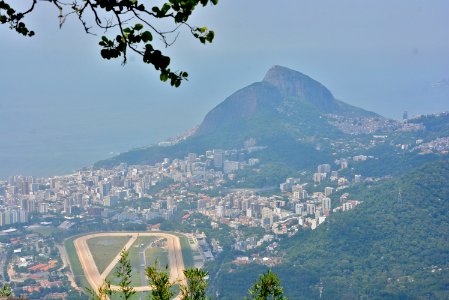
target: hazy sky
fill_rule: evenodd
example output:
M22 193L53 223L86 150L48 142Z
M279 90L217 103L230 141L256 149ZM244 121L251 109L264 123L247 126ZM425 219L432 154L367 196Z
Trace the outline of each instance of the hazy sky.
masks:
M130 62L123 68L118 61L103 61L99 55L98 37L85 35L76 18L69 18L61 31L58 26L57 12L49 3L39 2L39 10L27 22L37 33L34 38L20 37L5 26L0 26L0 178L10 174L26 174L45 175L60 173L90 164L115 152L149 144L177 134L199 123L208 111L236 90L262 78L269 67L277 63L302 72L325 84L338 99L393 118L400 118L403 109L411 114L449 110L449 1L384 0L364 1L235 0L222 0L217 7L197 10L191 23L205 25L215 30L216 38L213 44L205 46L191 39L187 32L183 32L176 45L168 50L176 69L187 70L191 77L178 90L158 81L158 74L149 66L141 64L138 57L131 57Z

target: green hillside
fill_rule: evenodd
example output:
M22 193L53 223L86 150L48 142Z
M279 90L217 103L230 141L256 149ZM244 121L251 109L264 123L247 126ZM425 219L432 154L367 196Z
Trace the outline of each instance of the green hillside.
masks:
M322 287L322 299L449 299L449 161L439 161L424 166L397 179L352 191L354 198L365 201L352 211L334 215L316 230L300 232L296 237L286 240L281 246L285 255L285 264L274 268L283 282L286 294L291 299L318 299ZM222 299L240 299L251 283L265 268L257 265L246 267L228 267L219 275L211 289L218 290ZM233 285L232 291L225 287Z
M342 138L346 135L328 122L324 115L330 113L340 115L363 116L379 116L336 100L328 89L320 83L303 74L284 67L274 66L267 73L263 81L254 83L237 91L227 98L208 113L194 135L175 145L168 147L161 147L155 146L129 151L107 160L96 163L95 167L110 167L123 162L131 164L152 163L160 162L164 158L182 158L190 152L202 153L206 150L215 149L238 149L243 147L245 141L251 138L256 139L258 146L267 146L267 150L262 154L263 158L270 158L262 162L269 163L284 164L296 170L312 166L329 157L329 153L320 152L315 149L316 143L328 139Z

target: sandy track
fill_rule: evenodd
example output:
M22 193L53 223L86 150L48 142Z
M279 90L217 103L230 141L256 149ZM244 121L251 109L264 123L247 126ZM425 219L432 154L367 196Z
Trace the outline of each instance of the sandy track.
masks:
M160 232L150 232L132 233L119 232L115 233L99 233L82 236L74 240L74 245L87 280L94 291L98 291L104 280L113 269L120 257L119 253L108 266L102 274L100 274L94 260L91 252L87 244L87 240L97 237L103 237L107 236L111 237L124 236L128 236L131 238L124 247L127 251L139 236L156 236L166 238L167 242L169 259L169 266L170 278L172 282L178 282L185 283L185 278L183 272L185 268L184 265L180 241L178 236L172 234ZM136 291L148 291L152 289L148 286L140 286L135 288ZM115 290L119 288L116 285L110 287Z

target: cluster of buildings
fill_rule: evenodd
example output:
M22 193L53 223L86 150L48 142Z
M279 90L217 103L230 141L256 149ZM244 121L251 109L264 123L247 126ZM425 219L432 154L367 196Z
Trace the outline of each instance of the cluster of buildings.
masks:
M353 135L372 134L380 131L385 132L394 132L392 131L402 132L419 131L426 129L423 124L413 121L421 118L434 117L444 117L448 115L448 113L443 113L428 115L423 115L417 116L411 119L408 119L408 113L404 112L402 122L381 117L359 117L355 118L331 114L325 115L328 117L329 123L335 126L343 132L349 134Z
M332 114L327 114L328 122L343 132L351 135L370 134L374 133L380 130L385 131L389 131L396 130L406 125L398 121L388 119L381 117L351 117Z
M122 164L112 169L88 170L82 170L73 174L48 178L39 178L20 176L11 176L8 181L0 182L0 227L29 222L31 217L38 218L49 214L67 216L84 214L102 216L114 220L120 221L135 220L143 215L145 220L161 217L168 220L173 214L180 198L176 196L177 192L155 193L156 186L166 183L194 184L203 189L220 185L226 176L232 178L234 173L241 168L257 165L259 160L251 157L251 153L260 149L253 144L250 140L245 149L237 150L228 150L214 149L201 154L191 153L183 159L175 159L171 161L167 159L154 165L142 165L130 166ZM153 199L151 207L143 209L125 209L132 201L147 198Z
M66 298L69 287L65 274L64 267L55 244L43 239L42 237L35 233L29 233L24 235L12 237L0 243L0 250L3 255L0 255L0 264L4 272L3 276L8 278L9 282L13 283L13 287L15 295L22 295L26 294L29 299L49 299L52 297Z
M292 235L297 233L301 227L314 229L325 221L328 216L333 212L350 210L361 202L350 198L346 192L343 197L338 198L336 203L342 206L332 205L331 195L336 191L345 188L350 181L344 177L338 177L338 171L332 171L330 164L317 165L317 172L310 178L304 182L299 178L288 178L280 186L281 195L262 196L248 190L238 190L222 196L214 197L205 196L197 201L197 210L203 214L211 218L214 222L226 224L232 228L237 229L243 226L264 228L266 232L271 230L272 234L266 234L263 238L249 237L237 239L234 248L243 251L252 249L272 240L275 235ZM335 161L342 168L348 168L348 158ZM313 191L322 182L330 185L324 187L322 191ZM351 183L361 182L362 175L356 175ZM367 156L354 156L352 160L366 160ZM342 187L341 182L347 184Z
M264 149L250 139L245 144L245 148L238 150L208 150L203 154L189 153L185 158L172 160L166 159L153 165L131 165L121 164L111 169L85 169L69 175L46 178L14 176L5 182L0 182L0 212L10 217L2 225L11 225L20 222L25 223L29 221L44 223L46 216L60 216L65 218L58 228L66 230L72 226L72 218L76 216L100 217L103 224L116 223L134 223L151 225L155 219L170 219L181 204L195 204L196 208L191 210L181 221L188 221L188 217L191 213L198 212L210 218L212 228L219 229L223 223L229 227L235 238L233 247L238 250L245 251L264 245L269 249L276 249L275 237L296 235L302 228L316 229L332 212L350 210L361 202L349 199L349 195L335 199L334 193L348 186L350 182L355 183L362 181L361 175L356 175L352 180L339 175L339 171L348 168L353 161L364 161L369 157L361 155L335 160L336 170L329 164L318 165L315 172L299 178L287 178L285 182L280 184L280 191L269 195L250 190L238 189L220 189L227 179L234 179L237 171L243 168L257 167L259 160L253 157L252 153ZM210 245L204 240L199 245L206 260L214 259L212 253L219 253L222 249L219 241L212 239ZM257 228L263 231L263 235L243 234L242 228Z
M30 216L38 218L49 214L69 217L75 215L101 216L104 222L129 222L145 224L156 218L170 219L176 211L180 202L196 203L196 211L212 219L212 225L222 223L237 230L240 226L259 227L272 234L259 238L247 237L237 238L235 248L243 250L251 249L272 240L274 235L296 234L301 227L314 229L326 219L333 210L331 196L334 192L344 188L351 182L356 183L361 181L361 175L355 175L353 181L339 175L337 171L348 168L350 162L367 160L366 156L361 155L335 160L338 170L332 170L331 164L320 164L310 178L289 178L279 186L281 193L265 196L249 190L232 190L214 197L206 192L221 186L226 178L232 179L236 171L242 168L255 166L259 163L258 159L252 158L251 153L260 149L250 139L242 150L222 150L218 149L207 151L203 154L190 153L183 159L165 160L154 165L138 165L130 166L122 164L111 169L90 170L82 170L70 175L39 179L31 177L15 176L0 184L0 209L3 214L16 215L7 219L3 225L15 224L11 222L28 222ZM344 199L342 210L347 210L355 206ZM323 191L315 191L315 186L323 186Z
M448 154L449 150L449 137L442 137L436 139L429 142L424 143L423 140L416 140L416 146L411 149L411 151L418 151L422 154L436 153L447 154Z

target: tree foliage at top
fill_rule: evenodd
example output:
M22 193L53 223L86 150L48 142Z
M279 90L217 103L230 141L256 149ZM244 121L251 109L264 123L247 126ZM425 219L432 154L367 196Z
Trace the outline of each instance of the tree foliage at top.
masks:
M184 270L184 274L186 278L187 284L185 285L181 285L181 300L205 300L209 299L206 296L207 280L206 282L207 271L196 268Z
M204 7L209 4L216 5L219 0L168 0L159 6L150 4L146 1L132 0L76 0L69 2L57 0L42 1L51 2L57 8L60 27L69 15L75 15L80 21L85 32L89 34L96 34L100 32L112 33L108 36L103 35L99 43L101 47L101 56L105 59L121 58L124 65L127 61L127 57L130 51L142 57L142 61L147 64L151 64L159 72L161 81L169 81L172 86L178 87L182 80L188 79L188 73L184 71L174 71L170 69L170 57L163 54L161 50L157 49L158 44L164 47L169 47L175 43L183 26L187 29L193 37L204 44L213 42L215 32L205 27L198 27L190 24L189 19L196 8L200 5ZM22 35L31 37L35 35L34 31L29 29L23 20L36 9L39 0L30 0L30 5L28 9L19 11L11 5L10 1L0 0L0 24L8 24L11 29Z
M268 270L267 273L261 275L260 278L249 291L250 297L249 299L258 300L287 300L287 298L283 296L283 289L280 281L277 275L270 270Z
M157 265L157 261L155 261L154 265L146 268L146 275L148 279L149 285L152 289L150 299L155 300L160 300L171 299L174 295L172 288L174 284L170 280L169 275L167 271L168 267L167 267L162 271L158 269Z
M13 294L12 289L11 291L11 286L7 283L0 288L0 298L7 298L12 296Z
M123 249L120 254L120 258L116 267L115 276L120 280L119 285L120 291L120 295L121 299L126 300L130 299L136 292L131 285L131 280L132 266L129 257L129 252Z
M148 283L151 288L149 299L154 300L171 300L175 295L174 288L177 283L180 289L179 299L184 300L208 300L206 293L208 272L198 268L192 268L184 270L185 279L185 283L175 282L170 281L170 277L167 266L162 270L159 269L157 259L152 266L147 267L145 271L148 281ZM91 300L103 300L107 299L112 295L118 293L121 299L129 299L135 294L135 290L131 285L131 279L132 267L129 258L129 252L123 249L120 254L120 259L117 264L115 276L120 279L119 287L119 291L113 291L109 281L105 281L103 285L95 292L89 290ZM250 291L251 299L258 300L288 300L283 295L283 290L279 278L270 270L265 274L263 274Z

